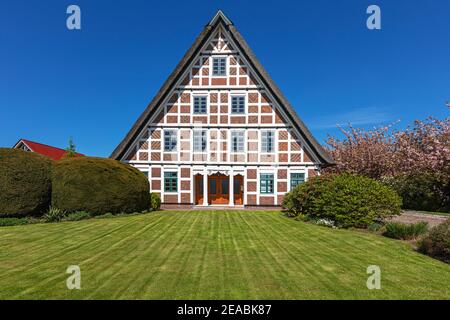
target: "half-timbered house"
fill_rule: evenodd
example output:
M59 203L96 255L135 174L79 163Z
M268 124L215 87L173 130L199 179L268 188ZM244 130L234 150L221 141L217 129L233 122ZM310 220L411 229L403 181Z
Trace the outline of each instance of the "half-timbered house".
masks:
M332 164L331 160L300 119L293 108L266 72L233 24L220 10L207 25L123 140L113 152L111 157L133 165L148 176L151 191L159 193L164 206L280 206L284 194L298 184L319 173L322 167Z

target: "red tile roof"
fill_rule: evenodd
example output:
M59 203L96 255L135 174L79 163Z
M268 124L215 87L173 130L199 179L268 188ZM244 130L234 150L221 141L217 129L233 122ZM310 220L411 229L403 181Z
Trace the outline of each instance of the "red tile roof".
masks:
M63 149L58 148L43 144L24 139L20 139L18 143L16 143L16 147L20 142L22 142L29 148L34 152L48 157L54 160L60 160L64 155L67 151ZM84 156L84 155L80 153L76 153L76 157Z

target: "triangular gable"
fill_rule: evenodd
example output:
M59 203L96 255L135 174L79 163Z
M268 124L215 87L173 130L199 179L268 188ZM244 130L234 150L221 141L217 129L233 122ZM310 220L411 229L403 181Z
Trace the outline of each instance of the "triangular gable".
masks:
M256 74L248 74L254 85L258 85L260 80L263 86L267 88L267 99L273 99L283 110L277 110L278 116L283 118L287 117L287 120L294 125L308 149L312 151L317 158L321 165L326 166L334 163L322 147L315 139L307 128L298 116L295 111L254 55L248 45L230 21L220 10L200 34L177 66L123 140L113 152L110 157L119 160L123 159L127 151L136 140L151 119L157 112L162 113L158 107L171 99L169 95L172 89L178 85L189 85L192 80L192 73L186 76L186 71L198 64L203 62L198 58L201 51L216 53L229 53L237 49ZM227 33L231 38L230 40L226 34ZM161 113L157 116L163 116Z

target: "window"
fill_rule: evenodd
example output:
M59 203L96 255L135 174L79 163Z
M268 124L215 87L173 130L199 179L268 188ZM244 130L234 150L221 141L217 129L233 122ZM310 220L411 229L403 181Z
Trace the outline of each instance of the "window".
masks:
M170 152L172 151L176 151L177 141L177 131L175 130L168 130L164 131L164 151L168 151Z
M207 112L207 97L205 96L195 96L194 99L194 114L206 114Z
M177 192L177 172L164 172L164 191L167 192Z
M199 132L198 130L193 132L193 144L194 152L206 152L207 139L206 136L207 131L204 130L200 131Z
M231 112L234 113L245 113L245 96L232 96L232 105Z
M213 60L213 76L226 76L226 58L224 57L214 57Z
M265 153L270 153L274 152L274 140L275 136L273 131L262 131L262 139L261 146L262 150L261 151Z
M274 175L272 174L261 174L260 177L260 193L263 194L270 194L274 193Z
M210 194L211 194L215 195L217 191L216 188L217 187L216 182L217 180L216 179L212 179L211 181L210 179L209 186L209 190Z
M232 148L231 152L244 152L244 132L240 131L232 131L231 134L231 148Z
M303 173L291 173L290 176L290 182L291 190L297 186L305 181L305 174Z

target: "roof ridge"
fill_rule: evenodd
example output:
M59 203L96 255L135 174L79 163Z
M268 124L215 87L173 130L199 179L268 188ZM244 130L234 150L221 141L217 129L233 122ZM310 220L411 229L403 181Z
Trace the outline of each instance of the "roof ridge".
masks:
M15 145L15 146L21 141L32 143L47 147L51 148L56 149L67 152L67 150L62 148L57 147L42 143L26 139L21 138ZM85 155L79 152L75 152L75 153L81 155Z
M216 23L218 19L222 19L225 23L227 25L233 25L232 21L229 19L221 9L219 9L214 16L210 21L208 24L208 26L212 26Z

